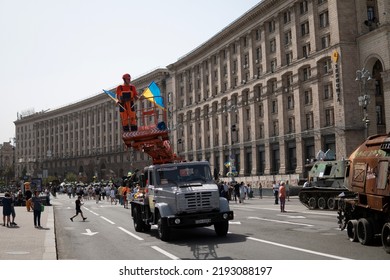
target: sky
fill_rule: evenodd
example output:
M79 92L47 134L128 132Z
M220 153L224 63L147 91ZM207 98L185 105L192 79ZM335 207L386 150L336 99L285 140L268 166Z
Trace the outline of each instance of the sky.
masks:
M256 5L261 0L146 0L140 1L122 0L0 0L0 113L0 143L11 141L15 134L15 124L18 113L56 109L85 99L101 93L103 89L112 88L123 82L121 78L124 73L130 73L133 79L141 76L159 67L165 67L198 47L241 16Z

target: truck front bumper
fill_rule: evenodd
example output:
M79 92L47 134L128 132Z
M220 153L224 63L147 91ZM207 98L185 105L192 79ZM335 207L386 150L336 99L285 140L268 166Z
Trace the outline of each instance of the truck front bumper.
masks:
M169 227L173 227L177 228L184 227L195 227L208 226L217 223L233 220L234 216L233 211L228 211L226 212L212 212L202 213L190 214L180 215L174 216L162 217L162 222L165 223Z

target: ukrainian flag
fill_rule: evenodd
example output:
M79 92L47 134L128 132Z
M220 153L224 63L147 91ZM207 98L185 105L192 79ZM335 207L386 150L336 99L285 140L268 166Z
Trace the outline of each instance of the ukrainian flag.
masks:
M154 103L162 109L166 109L164 107L163 96L162 98L160 90L159 88L155 82L154 81L150 83L150 85L144 90L145 91L141 94L151 102Z

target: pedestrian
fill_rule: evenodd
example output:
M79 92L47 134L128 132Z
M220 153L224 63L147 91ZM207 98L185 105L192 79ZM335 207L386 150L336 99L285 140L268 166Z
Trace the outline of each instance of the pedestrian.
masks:
M10 226L10 216L12 212L12 201L11 196L9 192L6 192L4 196L2 201L3 207L3 226L11 227Z
M237 181L236 184L234 186L234 199L237 204L237 198L239 198L240 194L240 185Z
M244 201L247 195L247 186L243 183L245 182L241 182L239 186L239 203L244 203Z
M81 214L81 216L84 222L87 218L86 217L85 218L81 209L81 207L83 204L82 200L82 196L79 195L75 202L75 204L76 214L72 217L70 219L73 223L73 218L74 218L80 214Z
M263 198L262 193L262 184L260 181L259 185L258 189L259 187L259 194L261 200Z
M273 204L277 205L278 203L279 197L278 199L279 185L275 182L277 181L273 181L273 185L272 185L274 197L275 199L275 203Z
M111 200L111 204L114 203L115 203L115 205L117 204L116 195L116 190L113 184L111 187L110 194Z
M287 180L285 185L286 189L286 195L287 201L290 201L289 196L290 198L290 185L288 180Z
M35 191L34 194L34 195L31 199L31 206L33 210L34 224L35 228L41 229L42 227L40 221L41 217L42 205L41 201L39 197L39 191Z
M132 131L137 131L137 123L136 114L134 106L134 102L139 98L138 93L135 86L131 82L131 78L130 74L125 73L122 77L124 84L120 85L116 88L116 96L118 100L119 106L120 115L122 126L124 132L131 130Z
M15 210L15 204L17 200L16 199L15 195L12 192L11 197L11 220L10 225L12 226L16 226L17 224L15 222L16 213Z
M26 206L27 211L30 212L31 208L31 203L32 193L30 189L30 184L29 182L25 182L24 184L25 188L25 192Z
M281 212L286 212L285 209L286 193L286 184L283 180L282 182L281 180L278 194L280 202L280 206Z

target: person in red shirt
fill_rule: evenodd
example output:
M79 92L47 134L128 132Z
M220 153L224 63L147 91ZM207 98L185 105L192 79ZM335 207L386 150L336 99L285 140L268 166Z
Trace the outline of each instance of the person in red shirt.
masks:
M286 212L285 209L286 193L286 191L285 182L283 181L280 183L279 192L280 206L281 212Z
M124 74L122 77L124 84L117 87L116 90L116 95L119 102L121 106L119 107L123 130L125 132L130 130L135 132L137 129L137 124L136 113L134 107L134 102L139 98L138 93L135 86L131 82L131 78L130 74Z

